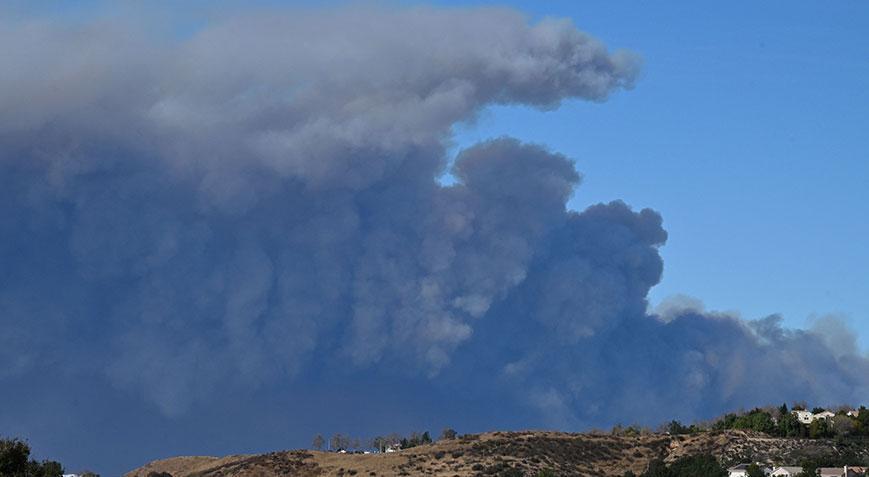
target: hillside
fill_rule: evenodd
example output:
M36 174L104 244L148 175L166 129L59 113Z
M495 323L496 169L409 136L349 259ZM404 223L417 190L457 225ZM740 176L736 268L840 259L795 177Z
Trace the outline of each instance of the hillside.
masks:
M869 445L864 441L851 441L843 444L828 440L771 438L763 434L741 431L721 431L677 436L658 434L639 436L621 436L548 432L498 432L467 436L387 454L341 454L303 450L223 457L179 457L156 461L128 473L124 477L148 477L152 473L166 472L175 477L368 476L398 476L421 475L435 476L532 475L543 469L553 469L557 475L574 476L620 476L629 469L638 474L644 471L650 460L659 457L669 462L684 456L705 453L714 455L726 464L750 459L772 463L791 463L806 457L830 455L850 455L862 459L869 458Z

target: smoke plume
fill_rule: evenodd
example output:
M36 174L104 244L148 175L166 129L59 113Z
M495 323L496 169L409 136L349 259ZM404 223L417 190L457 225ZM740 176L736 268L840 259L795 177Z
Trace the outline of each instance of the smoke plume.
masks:
M390 11L353 9L282 11L227 17L182 38L97 22L79 24L22 20L0 22L0 326L0 381L18 392L0 395L0 405L12 410L24 395L43 392L38 376L51 375L77 394L85 383L102 383L117 391L110 399L128 409L155 409L178 420L221 395L245 395L254 402L279 392L304 396L325 375L355 373L469 393L528 413L520 425L572 429L655 418L704 418L735 407L797 399L819 402L858 401L869 393L869 361L857 353L852 333L830 320L810 330L784 329L778 316L751 321L703 311L693 302L648 313L647 293L661 278L663 264L658 250L667 239L659 213L614 202L575 212L565 206L581 179L571 160L544 147L502 137L472 146L448 162L451 128L494 104L521 104L550 110L569 98L599 101L634 84L640 63L635 53L612 51L565 20L530 21L507 9L440 9L422 7ZM0 415L0 425L21 426L28 414ZM449 186L437 181L447 171L457 179Z

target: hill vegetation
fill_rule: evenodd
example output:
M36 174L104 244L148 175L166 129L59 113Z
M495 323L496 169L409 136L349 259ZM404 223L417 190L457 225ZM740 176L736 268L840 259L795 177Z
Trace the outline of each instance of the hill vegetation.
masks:
M712 421L686 426L675 420L662 427L660 431L675 435L684 434L692 434L714 430L724 430L733 429L750 430L776 437L806 438L813 439L831 438L839 440L858 438L869 438L869 413L864 406L854 410L844 405L830 411L816 406L811 412L815 414L830 412L832 417L813 420L810 424L802 423L792 411L806 411L804 406L796 405L790 411L785 403L778 407L770 407L756 408L746 412L729 413Z
M403 436L396 434L364 439L334 433L327 441L322 435L315 436L311 445L316 449L221 457L179 457L153 462L129 473L124 477L187 477L354 476L383 477L420 475L459 477L482 476L517 477L588 476L621 477L725 477L727 467L737 463L754 462L769 465L800 465L811 475L814 468L850 465L869 466L869 413L864 406L858 410L842 407L831 410L813 408L811 413L824 416L804 424L787 404L725 414L718 419L686 425L674 420L654 431L643 427L618 425L608 432L596 431L580 434L552 432L498 432L461 436L452 429L445 429L435 441L427 431ZM64 467L56 461L37 461L31 458L29 444L19 439L0 439L0 477L61 477ZM751 468L752 475L759 475L760 468ZM794 409L804 411L806 406L796 405ZM86 472L86 477L99 477Z
M725 467L742 462L760 462L777 465L808 462L863 464L869 462L869 447L864 439L854 438L838 443L833 439L779 438L754 431L729 429L705 431L678 435L648 432L593 433L575 434L552 432L499 432L460 436L455 439L444 439L391 453L358 454L302 450L256 455L217 457L183 457L154 462L129 473L125 477L181 477L361 476L374 477L424 476L463 477L481 476L518 477L577 476L614 477L635 476L652 477L717 476Z

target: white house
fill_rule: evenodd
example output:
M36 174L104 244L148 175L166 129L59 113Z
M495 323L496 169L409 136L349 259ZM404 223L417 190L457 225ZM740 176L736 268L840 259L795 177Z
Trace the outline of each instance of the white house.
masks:
M747 470L750 464L739 464L732 467L728 468L728 477L747 477L748 475Z
M847 412L847 416L854 418L857 418L859 415L859 410L855 409Z
M770 475L773 477L794 477L802 472L802 468L793 466L784 466L780 467L775 467Z
M798 421L804 424L810 424L814 421L814 416L812 412L804 410L795 410L791 412L797 417Z
M816 420L822 419L826 420L835 417L835 413L828 411L824 411L814 414L812 412L804 410L793 410L792 412L802 424L810 424Z
M835 413L828 411L824 411L813 415L813 419L815 420L820 419L825 419L823 420L830 419L834 417L835 417Z
M859 467L844 466L846 467L819 468L818 473L819 477L852 477L863 474L861 473L866 469ZM789 467L778 467L774 468L770 476L775 477L794 477L802 472L802 467Z
M391 444L386 447L385 450L386 453L392 453L401 450L401 445L399 444Z

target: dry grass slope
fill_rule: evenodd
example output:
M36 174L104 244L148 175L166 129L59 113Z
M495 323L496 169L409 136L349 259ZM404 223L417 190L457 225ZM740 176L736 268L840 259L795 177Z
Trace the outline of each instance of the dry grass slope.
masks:
M636 436L619 436L546 432L496 432L469 436L388 454L343 454L308 451L293 451L225 457L180 457L156 461L128 473L124 477L148 477L151 472L166 472L175 477L276 477L353 476L366 477L433 476L455 477L520 475L533 476L542 469L549 469L562 476L620 476L628 469L640 474L653 458L662 458L669 462L684 456L705 453L714 455L727 464L751 459L773 463L794 462L803 457L833 454L869 457L869 447L864 441L838 445L832 441L771 438L765 435L742 431L724 431L685 436L654 435Z

